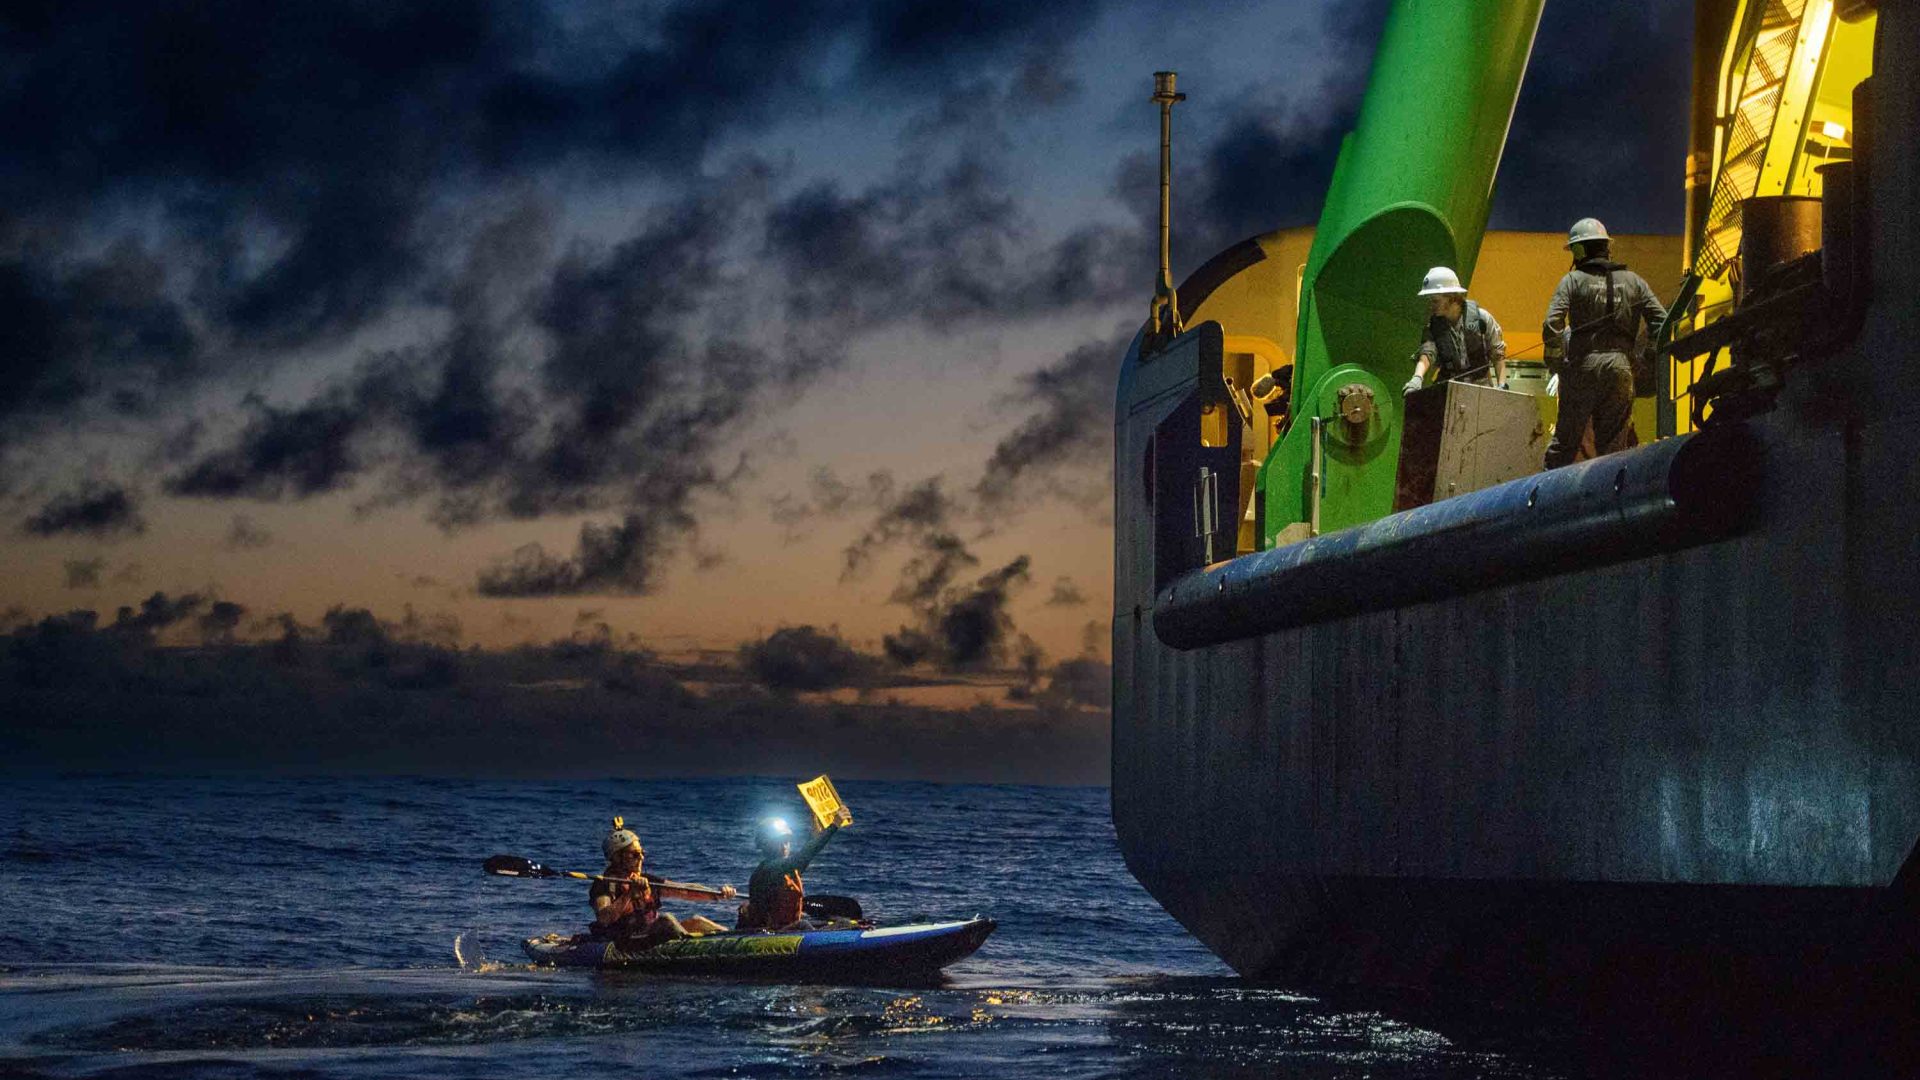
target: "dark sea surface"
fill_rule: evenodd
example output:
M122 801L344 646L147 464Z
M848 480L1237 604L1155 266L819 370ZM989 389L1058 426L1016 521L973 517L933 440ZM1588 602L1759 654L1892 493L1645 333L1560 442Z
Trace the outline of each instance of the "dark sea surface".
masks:
M509 852L568 869L598 871L600 839L618 812L646 841L649 870L685 880L743 885L752 866L751 822L772 811L798 820L803 811L790 781L763 780L545 782L423 779L302 779L10 776L0 796L0 1076L223 1077L762 1077L836 1075L884 1077L1551 1077L1575 1074L1567 1057L1466 1044L1376 1012L1241 982L1157 907L1129 876L1114 842L1105 789L840 782L857 822L833 841L807 874L810 891L856 895L881 923L986 914L1000 921L995 936L936 985L898 988L807 986L538 969L523 961L521 938L585 924L584 883L485 877L483 858Z

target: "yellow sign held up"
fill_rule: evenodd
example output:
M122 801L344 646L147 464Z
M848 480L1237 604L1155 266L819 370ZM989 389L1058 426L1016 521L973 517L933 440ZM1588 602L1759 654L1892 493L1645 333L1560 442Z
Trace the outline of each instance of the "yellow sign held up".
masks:
M838 819L843 826L853 823L851 814L842 801L829 778L823 775L796 785L808 805L819 828L824 828Z

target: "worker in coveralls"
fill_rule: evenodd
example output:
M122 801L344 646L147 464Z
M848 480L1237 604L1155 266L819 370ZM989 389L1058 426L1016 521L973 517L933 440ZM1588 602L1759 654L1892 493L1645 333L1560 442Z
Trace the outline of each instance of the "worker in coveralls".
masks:
M1561 280L1549 304L1543 329L1546 341L1561 340L1564 357L1559 375L1559 416L1543 463L1548 470L1573 462L1585 429L1591 421L1594 447L1602 453L1616 444L1630 424L1633 393L1632 354L1643 322L1650 336L1665 321L1666 311L1649 285L1638 275L1610 258L1610 237L1598 219L1583 218L1571 227L1567 245L1575 265Z
M1429 300L1429 320L1417 353L1413 376L1403 388L1408 395L1422 388L1429 368L1436 368L1436 382L1458 379L1501 386L1505 384L1505 344L1501 327L1491 313L1469 298L1455 271L1445 266L1430 269L1418 295Z

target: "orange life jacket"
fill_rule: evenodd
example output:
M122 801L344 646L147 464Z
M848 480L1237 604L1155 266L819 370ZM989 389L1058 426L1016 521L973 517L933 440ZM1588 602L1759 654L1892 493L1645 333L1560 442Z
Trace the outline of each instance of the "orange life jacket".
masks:
M653 923L660 908L659 897L645 878L628 881L597 880L589 887L589 901L601 895L614 898L633 894L634 906L630 912L613 923L603 926L596 922L589 930L594 936L625 937L645 930Z
M801 874L797 870L788 873L781 878L778 885L773 888L767 900L764 925L769 929L777 930L789 925L803 917L804 889Z
M751 881L749 902L740 908L736 928L778 930L802 918L804 899L804 884L799 870L791 870L781 875L764 865L755 871Z

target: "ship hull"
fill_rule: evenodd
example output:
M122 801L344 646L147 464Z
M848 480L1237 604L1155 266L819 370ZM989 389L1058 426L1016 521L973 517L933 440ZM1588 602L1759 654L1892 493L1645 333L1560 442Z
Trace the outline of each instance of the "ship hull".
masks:
M1920 245L1920 93L1911 59L1920 54L1920 15L1889 4L1880 13L1868 262L1876 290L1855 338L1796 369L1776 411L1745 423L1757 463L1751 515L1737 533L1544 574L1476 573L1458 595L1370 606L1357 582L1354 610L1271 631L1258 619L1191 649L1171 646L1155 632L1155 612L1195 579L1166 573L1153 484L1140 465L1165 456L1178 388L1133 354L1123 367L1116 445L1113 816L1129 868L1165 908L1242 975L1320 987L1367 986L1445 997L1455 991L1581 1015L1598 1006L1651 1013L1653 1001L1690 1002L1723 1019L1763 1000L1838 1014L1877 1010L1910 986L1920 902L1914 853L1920 829L1920 429L1920 321L1906 256ZM1229 563L1229 576L1260 573L1259 555Z
M1920 725L1914 722L1920 565L1909 508L1920 495L1920 469L1905 461L1914 425L1800 433L1783 417L1763 426L1769 478L1752 531L1731 541L1183 651L1159 642L1146 611L1116 620L1113 813L1129 868L1170 913L1243 976L1317 991L1382 991L1419 1005L1536 1012L1648 1045L1680 1039L1763 1041L1789 1032L1793 1054L1837 1043L1885 1055L1914 1031L1919 918L1912 853L1920 831ZM1883 481L1870 496L1856 482L1869 469Z

